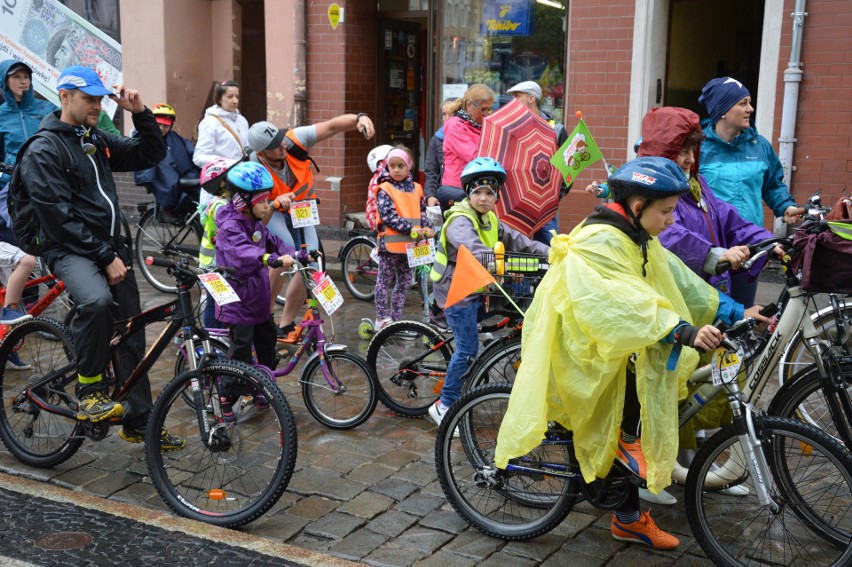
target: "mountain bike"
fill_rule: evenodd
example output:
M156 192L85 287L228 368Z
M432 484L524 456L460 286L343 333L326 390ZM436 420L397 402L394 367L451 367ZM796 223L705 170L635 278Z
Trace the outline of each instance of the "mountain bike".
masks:
M219 526L236 527L256 520L273 506L284 492L295 467L297 444L295 421L285 397L263 372L248 365L213 358L211 344L203 328L196 325L190 292L199 277L187 262L151 258L149 262L168 269L177 282L178 298L123 321L116 321L110 347L112 359L104 378L111 384L111 399L126 403L129 394L180 333L183 348L190 353L201 347L201 360L191 359L187 371L173 378L162 389L147 423L145 451L151 481L164 501L177 514ZM0 347L0 439L19 461L34 467L53 467L72 457L86 438L97 442L105 438L116 421L109 419L93 423L82 416L74 390L77 383L77 363L68 328L50 319L36 318L14 327ZM166 322L165 328L128 376L116 375L120 367L117 347L154 322ZM22 354L34 368L25 374L5 371L5 364L12 351ZM184 448L167 452L158 443L164 428L184 438ZM187 404L182 394L189 390L194 404Z
M305 353L310 354L298 378L306 408L316 420L332 429L352 429L367 421L373 413L377 404L377 381L374 374L364 360L356 354L347 351L345 345L329 344L323 330L323 320L320 310L320 303L314 294L318 285L310 275L322 271L309 265L309 255L307 251L299 251L291 273L299 273L308 289L308 310L297 328L297 334L292 344L285 339L279 339L279 345L296 345L295 352L279 351L276 362L288 358L286 365L279 369L271 369L261 365L254 365L274 381L293 372ZM228 352L227 329L206 329L211 337L212 352L225 359ZM180 374L188 365L188 351L185 344L179 348L175 371ZM196 358L206 351L198 349ZM313 260L320 254L313 252ZM190 393L186 391L185 396L191 398Z

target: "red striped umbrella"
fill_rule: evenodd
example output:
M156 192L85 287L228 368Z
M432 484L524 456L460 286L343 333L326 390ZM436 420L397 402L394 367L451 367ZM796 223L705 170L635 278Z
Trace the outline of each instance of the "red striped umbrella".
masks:
M517 100L512 100L493 114L484 118L478 155L491 157L499 161L506 171L508 177L496 208L496 213L500 220L528 236L532 235L556 214L559 202L559 190L561 179L558 170L549 162L557 149L554 129L543 119L535 115Z

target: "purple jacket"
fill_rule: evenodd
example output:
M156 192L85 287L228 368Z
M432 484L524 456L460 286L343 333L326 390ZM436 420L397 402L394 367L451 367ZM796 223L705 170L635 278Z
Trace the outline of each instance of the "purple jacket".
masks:
M704 267L715 267L719 256L732 246L753 244L772 237L771 232L742 218L735 207L715 197L712 191L702 176L698 175L707 212L703 211L689 192L681 196L674 212L675 224L671 225L658 236L662 244L681 259L687 266L723 293L730 294L730 271L720 276L709 274ZM749 271L750 279L755 279L765 263L765 259L755 263Z
M255 325L266 321L270 316L271 294L269 280L269 270L263 263L263 256L269 252L268 263L274 262L279 256L296 254L294 249L269 232L263 223L244 217L230 202L220 208L216 218L218 229L215 244L217 265L221 267L231 267L236 269L235 273L226 277L242 301L221 306L217 305L215 311L217 319L225 323L244 325Z

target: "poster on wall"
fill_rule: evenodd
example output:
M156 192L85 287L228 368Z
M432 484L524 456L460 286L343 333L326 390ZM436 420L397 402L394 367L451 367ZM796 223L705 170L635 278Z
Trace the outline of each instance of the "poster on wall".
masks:
M0 24L0 59L18 59L33 68L33 83L36 91L54 104L59 104L56 86L60 71L69 65L85 65L95 70L107 88L122 83L122 57L120 44L56 0L17 0L17 2L3 2ZM108 98L104 98L102 104L104 110L112 117L118 104Z
M513 36L527 36L533 33L533 26L531 14L531 2L527 0L487 0L483 3L482 12L483 18L481 26L482 35Z

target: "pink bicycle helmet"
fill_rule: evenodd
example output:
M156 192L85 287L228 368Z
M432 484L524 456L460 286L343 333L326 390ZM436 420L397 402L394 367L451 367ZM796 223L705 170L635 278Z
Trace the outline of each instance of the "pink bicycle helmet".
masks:
M228 172L229 169L241 161L240 160L224 158L225 157L216 157L203 166L200 176L200 183L203 189L217 196L221 191L222 184L218 182L224 181L225 177L219 178Z

